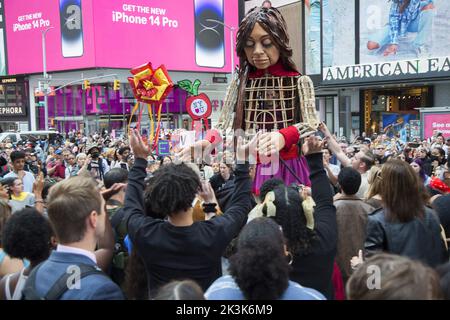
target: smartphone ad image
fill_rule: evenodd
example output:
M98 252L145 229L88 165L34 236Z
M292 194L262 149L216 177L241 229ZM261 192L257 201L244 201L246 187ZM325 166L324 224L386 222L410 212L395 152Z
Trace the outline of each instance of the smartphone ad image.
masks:
M82 14L81 0L60 0L59 4L60 14L61 35L62 55L67 58L74 57L79 57L83 55L83 47Z
M224 0L194 0L195 30L195 57L197 66L216 68L223 68L225 64L224 30Z

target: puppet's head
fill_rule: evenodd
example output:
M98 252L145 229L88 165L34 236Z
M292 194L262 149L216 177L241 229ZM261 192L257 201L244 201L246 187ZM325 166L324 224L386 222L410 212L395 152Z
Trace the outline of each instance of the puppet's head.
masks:
M237 34L236 50L241 62L241 70L244 70L247 65L250 67L250 71L257 69L264 69L275 64L280 60L285 69L293 71L298 71L291 58L293 53L289 43L289 38L286 23L280 12L275 8L255 7L249 11L240 24ZM259 40L262 48L267 54L255 54L255 47ZM269 37L262 35L267 33ZM252 34L256 36L254 40Z

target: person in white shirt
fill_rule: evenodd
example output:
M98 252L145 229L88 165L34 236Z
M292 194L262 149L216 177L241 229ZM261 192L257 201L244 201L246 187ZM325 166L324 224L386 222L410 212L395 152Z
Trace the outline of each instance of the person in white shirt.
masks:
M337 159L341 162L342 166L351 166L355 169L360 172L362 181L361 180L361 185L356 195L356 196L360 198L364 198L365 194L368 190L368 172L375 162L374 154L369 150L363 149L355 154L351 159L343 152L339 145L326 126L325 123L320 123L319 129L324 135L327 140L327 144L329 149L336 154Z
M33 188L33 184L35 181L33 174L29 172L24 170L25 160L25 153L22 151L13 151L10 155L11 162L14 170L10 172L4 176L4 178L15 177L22 179L24 191L31 193Z
M120 161L118 161L114 164L113 168L122 168L128 171L129 171L128 158L130 155L130 147L126 146L123 147L122 147L118 150L118 154L120 158Z

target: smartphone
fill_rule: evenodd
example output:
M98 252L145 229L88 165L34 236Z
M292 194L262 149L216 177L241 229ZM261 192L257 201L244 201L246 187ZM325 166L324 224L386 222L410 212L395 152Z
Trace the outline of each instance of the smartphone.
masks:
M223 68L225 64L224 30L224 0L194 0L195 39L195 57L197 66L216 68Z
M84 48L83 43L83 32L81 0L59 0L61 35L62 54L64 58L79 57L83 55Z

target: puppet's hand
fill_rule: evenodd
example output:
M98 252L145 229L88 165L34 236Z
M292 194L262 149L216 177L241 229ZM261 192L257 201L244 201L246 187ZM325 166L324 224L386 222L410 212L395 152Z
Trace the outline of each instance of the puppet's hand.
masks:
M208 148L212 145L209 141L205 140L202 140L197 142L193 145L188 147L183 148L177 155L177 159L181 160L183 162L190 162L200 158L204 159L203 158L205 155L205 149L210 149Z
M257 149L258 153L262 155L269 156L279 152L280 150L284 148L285 144L285 140L283 135L279 132L271 132L267 133L264 133L260 136Z

